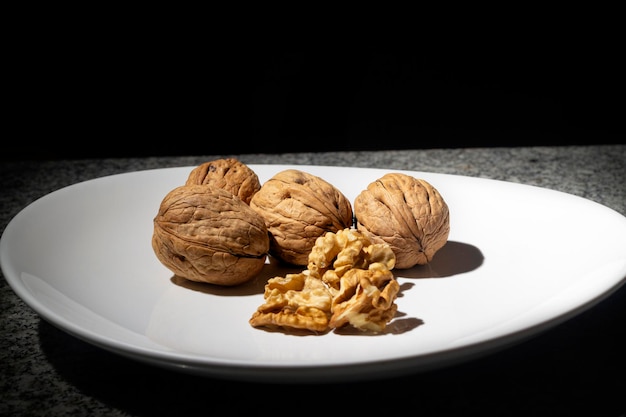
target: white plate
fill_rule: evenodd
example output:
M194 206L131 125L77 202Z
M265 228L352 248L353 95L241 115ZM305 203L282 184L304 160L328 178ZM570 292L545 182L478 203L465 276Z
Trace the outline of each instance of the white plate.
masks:
M422 172L402 171L430 182L448 202L451 218L450 239L429 265L395 272L401 287L397 315L382 335L361 335L348 332L298 336L252 328L247 321L262 301L265 279L288 272L268 263L258 279L237 288L217 288L205 285L185 285L172 279L172 275L156 258L151 247L152 221L166 192L183 183L193 166L119 174L79 183L51 193L27 206L9 222L0 241L0 259L3 273L14 291L43 318L78 338L119 354L163 367L210 376L260 381L309 382L346 380L393 375L430 369L485 354L540 332L592 306L613 292L626 280L626 217L606 207L576 196L532 186L485 179ZM391 170L320 166L250 165L263 182L282 169L295 168L320 176L338 187L351 201L370 183Z

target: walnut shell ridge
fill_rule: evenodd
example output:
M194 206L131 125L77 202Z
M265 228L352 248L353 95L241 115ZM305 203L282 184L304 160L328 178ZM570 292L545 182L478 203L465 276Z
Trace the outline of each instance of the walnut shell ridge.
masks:
M277 173L263 184L261 188L253 197L249 206L263 217L270 236L270 247L269 254L287 263L295 265L307 265L309 255L317 238L328 232L336 232L353 226L353 212L351 202L338 188L321 178L307 172L295 169L288 169Z
M204 282L226 286L238 285L250 280L258 274L264 266L269 249L269 238L264 219L247 204L227 190L212 185L184 185L171 190L164 198L153 221L152 247L158 259L177 276L193 281Z
M403 269L426 264L432 260L436 252L446 244L450 230L449 207L438 191L428 182L403 173L389 173L371 183L355 198L354 205L356 228L376 243L388 243L396 255L396 269Z

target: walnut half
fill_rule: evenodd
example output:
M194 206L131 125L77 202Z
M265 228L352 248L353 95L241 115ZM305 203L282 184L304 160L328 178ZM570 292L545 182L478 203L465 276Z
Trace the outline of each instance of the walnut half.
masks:
M396 269L403 269L426 264L431 261L436 252L446 244L450 229L449 208L440 193L428 182L403 173L388 173L370 184L355 198L354 207L357 229L375 242L389 244L396 256Z

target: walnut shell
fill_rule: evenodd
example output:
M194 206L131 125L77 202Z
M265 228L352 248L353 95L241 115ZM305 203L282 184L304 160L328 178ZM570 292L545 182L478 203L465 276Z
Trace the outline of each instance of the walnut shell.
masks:
M204 282L226 286L238 285L250 280L259 273L264 266L269 248L269 237L263 218L240 199L227 190L209 185L184 185L171 190L162 201L154 221L152 247L158 259L176 275L193 281Z
M257 175L249 166L234 158L225 158L208 161L194 168L190 173L186 181L185 185L201 184L202 185L213 185L227 190L248 204L255 193L260 189L261 185Z
M396 255L396 269L403 269L426 264L431 261L436 252L446 244L450 230L449 209L441 194L428 182L403 173L389 173L368 185L355 199L354 208L357 229L366 235L374 242L387 242Z
M351 203L336 187L319 177L297 169L287 169L276 174L264 183L261 188L253 197L249 206L264 218L270 237L270 255L290 264L297 265L307 265L309 255L317 238L329 231L334 232L353 226L353 213Z

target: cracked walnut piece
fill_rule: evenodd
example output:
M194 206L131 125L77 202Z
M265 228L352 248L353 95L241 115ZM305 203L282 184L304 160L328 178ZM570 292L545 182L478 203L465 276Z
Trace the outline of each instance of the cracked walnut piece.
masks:
M304 329L321 333L349 325L358 330L377 333L384 330L388 322L392 320L397 310L396 300L400 286L391 271L395 263L395 255L387 244L373 244L357 230L346 228L335 233L329 232L318 238L309 257L308 268L300 273L271 278L265 286L264 302L253 314L249 322L254 327L261 327L291 329Z

